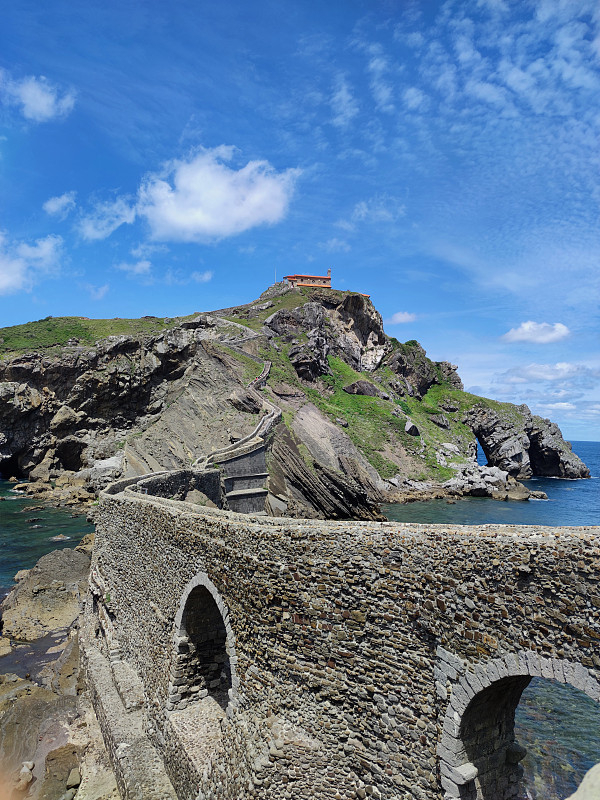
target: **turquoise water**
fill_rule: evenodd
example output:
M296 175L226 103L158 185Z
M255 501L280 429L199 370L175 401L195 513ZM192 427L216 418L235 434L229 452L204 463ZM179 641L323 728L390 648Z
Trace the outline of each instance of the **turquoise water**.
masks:
M14 585L13 577L18 570L34 566L38 559L52 550L75 546L85 534L93 531L93 527L82 515L72 516L72 511L50 508L35 508L39 502L13 491L14 484L0 480L0 552L0 598ZM57 542L50 540L59 535L69 538Z
M533 679L523 695L516 714L516 738L529 752L523 762L526 797L530 800L563 800L574 792L588 769L600 760L600 706L584 694L569 686L542 679ZM540 489L548 495L548 501L504 502L481 498L466 498L451 504L438 500L401 505L388 505L381 508L388 518L397 521L473 525L491 523L543 525L600 525L600 442L572 442L573 449L589 467L593 478L580 480L537 478L524 482L532 489Z

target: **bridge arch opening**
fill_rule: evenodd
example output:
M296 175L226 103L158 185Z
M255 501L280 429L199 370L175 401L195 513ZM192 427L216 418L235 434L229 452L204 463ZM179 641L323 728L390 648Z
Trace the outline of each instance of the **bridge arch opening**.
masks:
M515 735L515 715L523 693L534 677L570 685L586 694L597 703L600 699L600 684L595 670L585 668L581 664L564 660L541 657L536 653L527 651L519 654L477 665L473 671L462 669L462 674L455 675L438 751L440 759L440 771L445 800L521 800L527 796L523 784L523 768L521 762L528 753Z
M235 644L227 609L215 586L203 573L190 581L183 595L175 623L175 642L168 698L168 710L178 710L209 697L225 711L237 691L237 677L235 667Z

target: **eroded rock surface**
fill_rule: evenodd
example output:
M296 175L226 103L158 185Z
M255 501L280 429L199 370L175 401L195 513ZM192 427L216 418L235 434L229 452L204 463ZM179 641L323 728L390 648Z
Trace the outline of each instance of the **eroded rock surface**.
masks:
M83 552L67 548L54 551L41 558L34 567L25 574L21 573L21 579L2 603L2 636L22 641L33 641L58 630L66 631L71 627L78 617L83 600L87 591L87 583L90 561L89 555Z
M514 477L524 479L537 475L567 478L585 478L590 476L589 470L578 457L572 452L570 443L565 441L557 425L549 420L533 415L527 405L511 406L503 413L482 403L472 407L465 415L465 421L474 432L481 445L489 464L504 470Z

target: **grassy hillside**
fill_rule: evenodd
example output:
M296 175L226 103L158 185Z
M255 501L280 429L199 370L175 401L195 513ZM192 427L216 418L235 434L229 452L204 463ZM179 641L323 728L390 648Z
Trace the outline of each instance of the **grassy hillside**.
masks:
M156 334L191 317L171 318L145 317L138 319L90 319L82 317L47 317L40 320L10 327L0 328L0 357L5 359L26 352L65 347L70 340L75 339L83 345L92 345L97 341L108 336L124 334L138 336Z

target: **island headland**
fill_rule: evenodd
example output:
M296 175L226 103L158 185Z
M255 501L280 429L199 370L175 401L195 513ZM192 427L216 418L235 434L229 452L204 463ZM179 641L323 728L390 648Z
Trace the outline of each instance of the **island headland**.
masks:
M527 406L494 401L465 392L454 364L431 361L418 341L399 342L385 334L381 317L367 296L320 287L294 286L287 282L272 286L254 303L174 320L162 319L93 321L70 318L49 319L1 331L0 392L0 473L29 481L24 490L74 505L94 501L97 491L116 479L189 466L219 451L223 463L233 460L231 445L262 439L265 457L254 465L263 478L244 488L233 474L231 492L264 488L264 499L252 506L274 516L379 519L378 504L433 497L470 495L525 499L531 494L517 481L534 475L580 478L590 474L553 422L532 414ZM476 465L477 441L487 457L487 468ZM232 495L232 508L244 498Z

